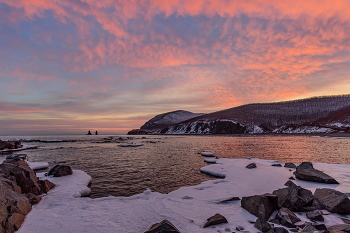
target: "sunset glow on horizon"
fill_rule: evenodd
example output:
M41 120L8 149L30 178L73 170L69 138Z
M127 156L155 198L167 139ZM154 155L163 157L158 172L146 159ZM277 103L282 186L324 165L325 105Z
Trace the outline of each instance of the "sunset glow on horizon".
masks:
M265 0L141 0L137 1L119 0L0 0L0 135L73 134L83 134L90 130L105 134L120 134L139 127L157 114L178 110L185 110L197 113L208 113L248 103L282 101L324 95L350 94L350 0L303 0L287 1Z

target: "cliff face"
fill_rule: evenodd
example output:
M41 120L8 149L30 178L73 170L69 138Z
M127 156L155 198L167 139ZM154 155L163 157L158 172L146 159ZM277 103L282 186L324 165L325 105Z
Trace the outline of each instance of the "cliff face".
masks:
M274 103L250 104L236 107L208 114L189 114L185 111L176 111L158 115L150 120L138 130L132 130L128 134L227 134L248 133L252 134L263 133L317 133L350 132L350 95L342 95L340 96L333 96L319 97L290 101Z

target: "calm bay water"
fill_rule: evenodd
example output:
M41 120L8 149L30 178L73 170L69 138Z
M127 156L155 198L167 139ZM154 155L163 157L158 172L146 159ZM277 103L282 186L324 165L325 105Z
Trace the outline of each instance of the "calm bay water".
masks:
M21 137L41 140L58 139L70 140L70 142L57 142L53 143L35 142L22 143L39 145L38 149L12 152L18 154L24 153L28 155L30 161L47 161L51 167L57 164L68 164L74 169L83 170L93 177L91 186L92 190L91 197L116 196L129 196L143 192L146 188L163 193L167 193L180 187L194 185L206 180L214 178L207 175L200 173L199 169L207 164L203 161L203 157L199 153L203 151L213 152L220 158L244 158L248 157L299 163L303 161L350 164L350 139L331 138L300 136L163 136L148 136L146 140L138 136L128 142L141 142L145 144L140 147L118 147L119 143L114 142L108 143L102 143L105 136L98 135L85 136L45 136ZM9 153L0 153L0 160L4 159ZM148 140L154 140L158 143L149 143ZM1 137L8 140L13 137Z

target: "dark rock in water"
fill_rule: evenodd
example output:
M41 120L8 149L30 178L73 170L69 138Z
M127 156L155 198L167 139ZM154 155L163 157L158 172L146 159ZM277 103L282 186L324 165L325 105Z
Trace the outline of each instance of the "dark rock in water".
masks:
M293 212L286 208L281 208L278 212L276 216L276 219L278 219L282 225L287 226L285 227L291 228L295 227L295 223L301 221Z
M316 198L324 205L325 209L331 212L341 214L350 214L350 200L345 194L335 190L331 189L324 188L320 189L318 187L315 192L314 197Z
M55 166L49 171L47 175L49 176L53 175L55 177L59 177L73 174L71 167L67 165L57 165Z
M153 224L148 231L144 232L147 233L180 233L180 232L172 223L167 220L164 220L159 223Z
M283 227L275 227L274 229L274 233L288 233L288 230Z
M281 207L284 207L289 209L293 211L300 211L301 207L308 206L312 204L314 198L313 197L312 192L299 186L293 186L281 189L280 189L273 191L274 195L278 196L278 202Z
M307 211L306 216L307 218L312 220L319 221L324 221L324 219L322 214L320 210L316 210L308 212Z
M295 177L301 180L311 181L316 182L332 184L339 184L334 178L326 174L321 171L317 170L318 169L308 168L298 167L296 171L294 173Z
M265 220L260 218L259 217L254 225L254 227L263 232L266 232L272 229L274 227Z
M205 228L206 227L213 226L211 225L216 225L224 223L228 223L227 219L223 216L217 213L213 216L207 219L207 221L204 225L203 227Z
M55 187L55 184L54 184L48 180L38 180L39 185L41 190L41 193L46 193L50 190Z
M310 232L319 231L311 224L307 224L302 230L302 232Z
M281 167L283 166L280 164L273 164L270 166Z
M297 186L295 183L290 180L289 180L283 185L290 187Z
M275 195L267 194L263 194L265 195L258 195L246 197L243 197L241 201L241 207L245 209L252 214L256 216L265 220L268 220L271 215L278 207L278 197Z
M251 163L247 165L246 168L250 169L255 168L257 167L255 163Z
M291 168L296 168L296 165L293 163L285 163L284 167Z
M306 169L314 168L312 163L310 162L303 162L298 166L296 167L299 168L308 168Z
M338 225L335 225L327 227L327 230L331 232L343 232L350 233L350 224L342 224Z
M15 162L7 163L0 164L0 173L3 173L6 179L15 180L16 184L20 187L22 192L25 193L32 193L39 196L40 192L41 194L39 185L37 181L36 173L29 167L25 161L21 160Z
M327 227L323 224L313 224L313 225L318 231L325 230L323 231L327 230Z

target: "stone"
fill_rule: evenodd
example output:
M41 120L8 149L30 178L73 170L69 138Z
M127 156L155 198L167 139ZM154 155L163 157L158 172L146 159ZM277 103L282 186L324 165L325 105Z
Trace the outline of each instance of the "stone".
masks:
M11 163L19 161L19 160L28 161L28 156L25 154L15 154L13 155L7 156L5 161L3 162L7 163Z
M55 184L54 184L48 180L38 180L38 183L40 187L41 191L41 193L46 193L50 190L55 187Z
M283 185L290 187L297 186L295 183L290 180L289 180Z
M331 212L341 214L350 214L350 201L348 197L344 194L338 191L332 189L324 188L317 188L315 192L314 197L316 198L324 205L325 209Z
M311 224L307 224L302 230L302 232L310 232L319 231Z
M296 167L299 168L305 168L309 169L310 168L314 168L312 163L310 162L303 162L298 166Z
M167 220L164 220L159 223L154 224L150 227L151 228L144 233L180 233L180 232L172 223Z
M0 150L9 149L18 149L24 147L22 146L20 141L0 141Z
M222 215L217 213L213 216L207 219L207 221L204 225L203 228L208 227L214 225L216 225L224 223L228 223L227 219L223 216Z
M246 229L242 226L238 226L237 225L236 230L240 231L244 231Z
M319 231L323 230L327 230L327 227L323 224L313 224L314 227Z
M247 197L243 197L241 201L241 207L245 209L250 213L256 216L265 220L268 220L271 215L274 211L278 209L278 197L275 195L269 194L265 194L263 195L256 195Z
M309 219L317 221L324 221L323 215L322 215L321 211L317 209L318 210L311 211L306 213L306 217Z
M251 163L247 165L246 168L250 169L255 168L257 167L255 163Z
M292 176L288 179L293 180L294 180L296 179Z
M266 220L259 218L256 220L256 224L255 222L254 227L263 232L266 232L274 228L273 227L273 226L266 221Z
M282 167L282 165L280 164L273 164L270 166L278 167Z
M322 183L333 184L339 184L334 178L328 175L323 172L316 169L311 168L307 168L301 167L299 166L293 174L294 174L297 179L316 182Z
M301 208L305 206L311 205L314 199L311 191L305 189L300 187L301 186L293 186L281 189L280 189L273 191L274 195L278 196L278 202L279 206L287 208L293 211L300 211Z
M232 197L230 198L226 198L228 199L221 200L216 203L220 204L225 204L233 201L237 201L242 200L238 197Z
M31 193L29 193L25 195L28 199L30 201L31 205L35 205L39 203L42 199L40 196L37 196Z
M343 232L350 233L350 224L341 224L339 225L335 225L327 227L327 230L333 232L339 231Z
M293 163L285 163L284 167L289 168L296 168L296 165Z
M278 219L282 225L283 225L289 228L293 228L296 227L295 224L296 223L300 221L301 221L293 212L286 208L281 208L278 212L276 216L276 219Z
M274 229L274 233L288 233L288 230L283 227L275 227Z
M49 171L47 175L50 176L59 177L73 174L71 167L67 165L57 165L55 166Z
M18 230L22 224L25 218L25 215L18 213L12 213L7 220L3 222L3 226L5 226L6 231L4 232L13 232Z
M345 218L341 218L342 221L346 224L350 224L350 219Z
M16 184L21 188L22 193L32 193L39 196L40 192L41 194L39 185L37 181L36 173L31 169L25 161L21 160L20 160L13 163L4 163L0 164L0 173L3 173L6 179L15 180Z

